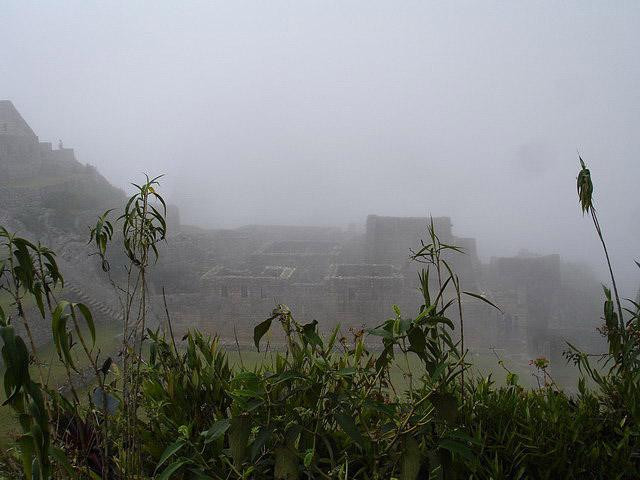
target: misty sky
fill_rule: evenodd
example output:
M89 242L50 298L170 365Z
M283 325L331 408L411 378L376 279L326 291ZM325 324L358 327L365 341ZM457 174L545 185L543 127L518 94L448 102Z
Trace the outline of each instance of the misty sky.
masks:
M180 206L184 223L229 227L248 223L363 224L367 214L451 216L456 234L476 237L481 256L516 254L523 247L541 253L560 253L571 259L588 259L601 272L603 261L591 223L579 213L575 191L578 147L591 168L596 185L596 200L616 266L629 290L639 283L640 273L631 260L640 256L640 2L449 2L370 1L336 2L156 2L35 2L0 0L0 98L11 99L42 140L76 148L79 160L96 165L113 183L123 187L143 172L167 174L164 191L169 199Z

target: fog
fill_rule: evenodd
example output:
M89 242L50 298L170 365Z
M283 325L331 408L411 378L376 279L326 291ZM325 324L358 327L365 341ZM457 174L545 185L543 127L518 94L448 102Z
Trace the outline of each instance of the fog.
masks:
M524 248L543 254L557 252L567 259L588 261L606 278L600 247L589 218L581 215L576 198L577 148L591 169L596 187L595 201L625 296L634 295L640 277L632 259L640 257L640 135L640 4L636 2L281 2L29 2L4 0L0 6L0 98L11 99L43 141L62 141L75 149L80 161L93 164L113 183L124 188L143 172L167 174L163 187L169 200L180 207L182 222L218 228L248 224L363 225L367 214L451 216L456 234L477 237L480 256L512 255Z

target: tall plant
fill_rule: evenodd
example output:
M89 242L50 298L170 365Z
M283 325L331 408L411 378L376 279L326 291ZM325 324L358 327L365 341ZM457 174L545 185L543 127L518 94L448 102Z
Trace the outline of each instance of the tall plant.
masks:
M630 379L639 366L640 343L638 341L639 321L638 316L639 304L629 299L632 308L622 308L615 277L604 237L593 202L593 193L594 189L590 171L579 155L580 168L577 179L577 187L580 206L583 212L591 215L595 229L603 247L613 289L613 297L610 289L603 285L605 297L603 313L604 325L602 331L607 337L609 351L604 360L611 363L610 376L602 377L598 371L591 366L588 360L589 356L570 345L571 350L567 353L569 357L582 368L601 386L607 388L611 388L611 382L617 382L624 378ZM624 311L629 318L625 319Z
M123 212L115 221L121 223L120 238L128 263L124 265L125 281L123 285L118 284L110 275L110 280L120 298L123 309L123 338L121 350L122 358L122 393L123 411L122 418L125 433L120 440L120 467L124 475L140 474L142 462L139 438L138 409L140 405L140 370L143 362L142 353L149 312L149 288L148 273L150 265L158 259L158 244L166 238L167 229L165 201L156 190L161 176L151 178L147 175L141 185L133 184L136 190L127 202ZM95 244L96 254L100 257L103 270L110 274L111 267L107 257L108 246L114 239L114 226L109 217L113 211L109 210L99 217L95 227L91 231L89 240Z
M568 359L572 361L598 385L603 393L601 400L618 413L624 413L633 418L636 425L640 422L640 383L637 378L640 367L640 304L629 299L629 308L622 308L612 267L592 199L593 187L590 173L583 160L579 157L581 169L578 175L578 194L582 210L591 214L597 234L603 246L613 288L613 297L610 289L603 285L605 297L603 312L604 324L600 331L606 336L609 351L605 354L595 356L603 362L595 367L590 360L594 355L585 353L569 343L569 351L564 352ZM580 384L581 391L586 391L582 380ZM604 367L606 373L601 373ZM640 263L636 262L639 268Z
M579 160L581 167L577 177L577 189L580 205L583 213L590 213L595 229L604 251L614 292L617 309L618 320L620 327L624 329L623 311L608 251L600 225L596 210L593 204L593 193L594 189L590 171L579 154Z
M28 479L48 479L53 474L51 456L66 468L70 468L66 456L60 449L52 444L52 438L59 438L64 435L65 427L54 422L61 415L61 408L77 413L80 400L71 380L71 370L77 371L71 353L74 335L83 346L88 358L93 358L80 325L80 317L95 342L95 331L92 317L88 308L83 304L56 300L55 291L63 286L63 278L58 268L54 252L40 244L35 244L0 227L0 292L4 291L10 298L9 306L11 311L5 311L0 305L0 335L3 340L2 354L5 368L4 383L6 398L4 404L12 407L17 414L22 431L18 439L24 473ZM54 340L60 359L64 363L73 397L73 403L59 401L62 397L50 390L44 370L46 366L38 355L36 343L27 311L27 305L33 303L42 319L50 318ZM29 347L15 330L13 324L14 316L20 320L29 341ZM32 379L30 368L34 363L37 369L39 381ZM68 318L72 319L73 333L67 328Z

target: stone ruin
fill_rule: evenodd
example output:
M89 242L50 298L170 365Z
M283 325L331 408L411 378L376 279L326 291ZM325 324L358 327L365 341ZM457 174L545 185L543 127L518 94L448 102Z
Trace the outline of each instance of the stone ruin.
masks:
M60 141L55 150L50 142L41 142L10 101L2 100L0 104L0 225L29 239L40 241L57 252L57 262L65 277L65 299L87 302L93 309L96 320L106 322L119 321L117 301L113 297L113 291L97 272L95 258L87 256L91 251L87 246L88 226L95 223L96 215L107 208L120 205L125 197L122 191L110 185L93 166L79 163L73 149L63 147ZM45 343L50 340L50 326L46 320L42 320L34 307L29 309L28 314L35 327L33 331L37 344Z
M483 294L501 307L501 312L473 298L463 297L466 344L479 350L497 346L526 359L536 355L559 356L567 338L585 347L598 347L603 342L595 333L598 307L597 289L583 296L592 300L582 318L573 318L571 299L579 296L567 289L572 283L563 279L563 263L558 255L496 258L484 265L477 256L475 239L455 236L450 218L368 216L362 229L352 224L349 228L259 225L223 230L210 230L180 225L178 209L170 207L170 239L161 249L162 260L155 269L154 284L158 305L163 305L159 292L166 286L168 304L177 332L193 327L220 334L227 343L237 337L242 344L251 344L253 325L267 317L277 303L287 304L301 322L316 319L325 332L337 324L358 329L376 325L393 315L391 305L398 305L406 316L415 315L420 302L417 275L421 265L410 259L410 249L419 249L421 239L427 240L427 227L431 220L442 242L461 247L465 253L446 256L461 279L463 289ZM70 286L69 294L94 306L104 321L119 322L113 290L107 286L87 255L86 232L98 212L121 204L125 194L108 183L93 166L78 163L74 151L59 144L57 149L38 138L10 101L0 101L0 225L46 242L58 251Z
M282 227L249 226L231 230L191 231L186 226L176 235L184 243L199 244L198 257L189 261L194 268L190 290L170 295L171 310L179 329L197 326L247 345L251 344L252 327L259 321L267 317L276 304L283 303L290 307L296 318L304 322L316 319L325 332L338 323L347 328L357 329L375 326L393 315L391 305L398 305L406 316L415 315L420 304L417 274L422 265L410 259L410 251L419 249L421 239L427 241L427 226L432 221L441 241L462 248L465 254L448 254L446 259L461 278L463 289L482 294L501 306L501 312L472 297L462 297L467 346L481 351L498 346L510 355L520 355L523 360L541 354L558 360L567 338L586 346L600 346L593 321L580 325L566 320L567 310L561 308L565 285L562 278L562 263L558 255L495 258L485 265L478 258L475 239L454 236L450 217L385 217L369 215L362 233L353 227L345 230L319 227ZM186 249L181 246L170 247L165 259L173 266L173 255L179 251L183 262ZM166 272L171 272L173 267L164 266Z
M124 193L111 185L93 166L78 162L73 149L63 147L60 141L56 150L50 142L41 142L10 101L0 100L0 206L0 223L13 229L30 232L39 235L57 236L63 232L86 232L86 226L95 222L95 212L105 206L116 206L124 197Z

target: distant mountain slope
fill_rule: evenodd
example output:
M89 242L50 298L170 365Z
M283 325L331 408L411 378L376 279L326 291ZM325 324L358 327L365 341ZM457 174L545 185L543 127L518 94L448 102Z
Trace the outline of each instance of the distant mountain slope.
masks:
M58 145L58 149L53 149L51 143L41 142L10 101L0 101L0 222L9 228L36 236L50 235L57 233L86 233L86 227L94 221L97 212L120 205L125 193L113 186L92 166L78 162L72 149Z
M119 318L112 313L119 309L113 290L98 267L94 257L90 257L91 247L87 245L89 226L95 224L97 215L107 209L121 206L125 198L124 192L110 184L93 166L80 163L76 158L73 150L60 145L55 149L48 142L41 142L11 102L0 100L0 225L20 235L43 243L58 253L58 262L67 284L64 294L66 298L82 301L100 308L94 308L97 320L108 323L119 322ZM32 307L30 318L35 324L34 332L38 343L46 343L50 336L48 321L41 318Z

